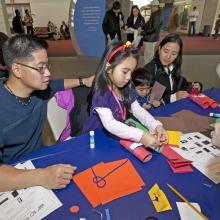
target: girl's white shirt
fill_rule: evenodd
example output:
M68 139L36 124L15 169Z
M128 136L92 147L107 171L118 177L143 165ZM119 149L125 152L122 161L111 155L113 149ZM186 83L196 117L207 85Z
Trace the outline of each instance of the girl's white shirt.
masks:
M115 119L113 116L111 109L103 107L97 107L95 109L98 114L103 125L106 130L112 134L122 139L126 139L131 140L135 142L140 142L144 132L138 128L132 127L129 126ZM143 108L141 107L137 101L134 101L131 105L131 113L144 125L149 128L149 129L152 134L155 130L157 126L162 126L162 123L157 120L149 113Z

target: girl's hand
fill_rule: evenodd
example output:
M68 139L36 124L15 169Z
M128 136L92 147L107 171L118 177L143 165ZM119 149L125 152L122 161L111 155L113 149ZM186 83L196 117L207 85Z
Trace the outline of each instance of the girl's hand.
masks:
M165 129L160 125L156 127L155 132L157 136L157 141L159 144L157 145L166 144L167 144L169 140L168 134L167 133Z
M176 96L177 100L185 98L187 98L189 95L187 91L178 91L176 94Z
M155 149L158 145L157 141L154 135L149 133L144 133L141 139L141 143L147 147L149 147L153 149Z

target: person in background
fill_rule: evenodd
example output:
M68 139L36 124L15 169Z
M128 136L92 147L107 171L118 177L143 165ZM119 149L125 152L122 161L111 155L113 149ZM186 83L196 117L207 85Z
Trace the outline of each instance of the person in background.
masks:
M138 31L140 34L145 24L145 22L144 17L140 14L140 10L137 5L133 5L131 9L131 11L130 15L127 20L127 22L125 26L125 31L128 28L132 28L136 30L138 30ZM134 33L131 33L127 34L127 41L133 42L134 38Z
M23 23L21 16L20 17L20 12L17 8L15 11L16 16L13 18L12 22L12 26L15 33L20 34L24 33L24 21Z
M139 105L133 93L131 81L131 77L132 73L136 67L139 53L137 49L132 48L130 43L125 45L120 42L117 43L113 42L108 45L101 59L94 82L92 92L92 99L90 109L90 117L86 120L82 134L98 128L103 129L114 135L117 138L130 140L135 142L139 142L148 147L155 148L161 144L164 140L165 144L168 140L168 136L161 123L155 119L152 115ZM145 133L138 128L130 127L124 123L127 117L128 112L135 116L141 123L149 128L150 133ZM157 134L156 138L153 134Z
M47 29L49 33L49 38L52 38L53 40L57 40L61 38L61 37L56 25L51 21L48 21Z
M152 86L156 81L165 86L166 88L162 98L162 100L165 104L174 102L177 100L182 99L188 97L189 93L193 88L197 88L200 93L202 88L201 84L196 82L192 83L187 81L182 75L181 67L182 63L182 53L183 43L181 37L177 34L169 34L163 38L163 39L160 43L158 48L155 53L154 59L143 67L151 74L152 78Z
M212 144L217 147L220 148L220 122L217 122L215 125L215 129L216 130L212 131L211 136L212 140Z
M5 77L7 78L8 77L8 73L7 68L4 61L3 57L2 46L4 42L8 39L8 36L2 32L0 32L0 78L5 78Z
M219 79L220 79L220 63L218 63L216 68L216 72Z
M144 59L145 63L146 63L150 62L153 58L154 54L155 46L158 40L159 40L161 27L162 25L162 15L161 11L159 7L159 1L157 0L153 0L150 5L151 9L151 14L150 18L144 27L143 39L144 51Z
M159 100L152 100L152 102L150 102L150 96L151 86L150 88L151 82L151 74L144 68L138 68L136 69L135 69L132 75L132 82L135 88L136 94L136 98L138 102L143 108L147 110L151 108L152 107L159 107L160 105L161 104Z
M62 23L60 27L60 32L63 39L68 39L70 36L69 29L66 23L64 22L66 21L62 21Z
M2 165L29 153L37 151L43 147L41 136L44 125L47 115L47 105L48 99L54 95L58 91L76 87L82 84L87 86L91 86L94 76L82 79L64 79L50 80L51 75L47 52L48 45L46 41L31 35L20 34L10 38L2 45L4 60L9 71L9 79L0 83L0 96L1 100L0 117L0 191L4 191L36 186L42 186L49 189L58 189L63 188L69 183L76 168L69 164L60 164L54 165L44 168L32 170L20 170L8 165Z
M178 11L178 7L174 6L176 7L173 7L172 11L169 18L168 25L168 32L170 33L174 33L178 27L179 25L179 18Z
M196 23L199 16L199 10L198 12L197 7L194 6L193 9L189 14L189 24L188 35L191 36L195 36L196 32Z
M214 40L218 40L218 36L220 28L220 13L217 20L216 19L214 30L215 30L214 37L213 36Z
M117 1L115 1L112 6L112 7L113 8L106 12L102 25L103 31L106 37L106 42L109 42L114 39L121 41L121 29L124 25L124 17L121 11L121 4Z
M33 23L33 19L28 10L28 9L25 10L24 23L26 27L27 33L28 34L33 35L34 33Z

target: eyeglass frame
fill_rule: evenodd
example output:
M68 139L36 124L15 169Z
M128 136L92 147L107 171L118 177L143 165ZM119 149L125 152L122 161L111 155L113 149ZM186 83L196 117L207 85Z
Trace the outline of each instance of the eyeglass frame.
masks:
M38 72L42 75L46 74L45 73L45 71L46 69L50 71L51 65L49 64L45 64L46 66L45 67L43 66L38 68L27 65L22 63L16 62L16 64L26 67L30 68ZM41 70L42 68L42 72Z

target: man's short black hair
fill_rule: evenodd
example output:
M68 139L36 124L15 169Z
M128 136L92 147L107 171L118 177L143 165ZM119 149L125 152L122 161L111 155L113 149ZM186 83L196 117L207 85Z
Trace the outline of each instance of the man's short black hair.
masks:
M113 4L112 8L115 10L122 8L121 7L121 5L119 1L115 1Z
M48 46L47 42L46 41L35 36L27 35L23 34L19 34L14 36L10 38L5 42L4 43L2 47L4 61L9 71L10 71L12 63L21 61L26 60L24 61L32 59L32 54L38 50L44 49L47 50Z

